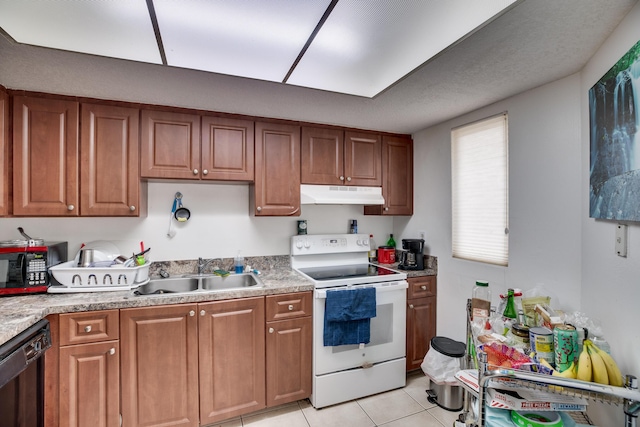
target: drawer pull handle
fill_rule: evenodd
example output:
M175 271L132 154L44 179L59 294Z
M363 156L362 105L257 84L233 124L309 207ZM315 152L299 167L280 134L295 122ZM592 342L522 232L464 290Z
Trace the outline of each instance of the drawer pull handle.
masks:
M294 307L291 303L288 307L289 312L290 311L293 311L294 309Z
M271 334L275 332L274 328L269 328L269 333Z
M87 333L91 332L92 328L90 325L88 327L87 325L84 329L85 332Z
M111 355L115 355L116 351L115 352L115 348L111 348L109 351L110 356Z
M427 286L426 285L422 285L421 288L421 289L426 291L427 290Z

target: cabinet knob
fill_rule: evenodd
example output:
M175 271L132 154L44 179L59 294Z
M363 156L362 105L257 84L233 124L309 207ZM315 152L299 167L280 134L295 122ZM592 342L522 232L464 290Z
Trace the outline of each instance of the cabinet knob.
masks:
M193 317L194 315L195 317L195 310L190 310L189 312L189 316Z
M67 206L68 211L73 211L75 208L75 206L71 204Z
M341 176L339 177L340 181L344 181L345 179L345 177L343 176Z
M199 172L198 169L194 169L193 172L194 175L198 175Z
M426 291L427 290L427 286L425 285L423 285L420 287L421 289Z
M351 177L347 177L347 181L349 182L353 179Z
M261 212L262 208L259 206L256 208L257 212Z
M387 211L390 209L387 207L385 207L384 210Z
M274 328L270 327L272 328L269 328L269 333L271 333L271 334L275 332Z
M288 309L289 311L293 311L294 307L291 303L288 307Z
M205 316L206 312L204 309L200 311L200 316Z
M413 303L412 305L411 303L409 306L410 309L413 309L414 307Z
M137 208L133 205L132 204L129 208L131 212L134 212L136 209Z
M109 351L109 355L115 355L116 351L115 348L111 348Z
M84 331L87 333L91 332L92 328L90 325L89 326L85 326Z
M208 170L206 169L203 170L203 175L207 175L208 174Z

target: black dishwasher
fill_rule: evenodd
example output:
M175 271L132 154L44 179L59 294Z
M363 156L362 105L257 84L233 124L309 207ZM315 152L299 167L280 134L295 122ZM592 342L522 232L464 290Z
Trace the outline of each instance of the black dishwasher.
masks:
M44 362L42 357L44 353L51 345L49 321L41 320L0 346L0 415L0 427L42 427L44 423Z

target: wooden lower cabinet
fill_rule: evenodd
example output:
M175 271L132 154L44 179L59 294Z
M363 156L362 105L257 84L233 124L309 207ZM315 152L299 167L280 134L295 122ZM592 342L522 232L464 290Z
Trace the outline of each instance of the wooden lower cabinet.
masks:
M9 152L10 154L9 146L10 148L9 131L10 127L9 120L9 97L4 88L0 86L0 216L4 216L9 214L9 179L10 171L9 167L10 163Z
M196 303L164 306L124 309L120 310L121 336L122 422L123 427L180 426L197 427L199 423L198 414L198 322Z
M100 311L54 315L48 316L51 327L52 347L45 354L45 427L83 427L88 425L102 427L118 427L120 423L120 366L118 310Z
M200 394L200 424L206 425L265 408L265 376L264 297L256 297L199 304L199 346Z
M309 397L311 393L312 381L312 337L313 331L312 316L312 292L297 293L269 296L266 297L267 312L266 357L267 370L266 375L266 405L269 407L291 402Z
M59 406L60 426L79 427L90 426L101 427L120 426L119 353L119 345L117 340L108 342L69 346L60 348L60 401Z
M430 341L436 334L436 321L437 317L436 304L436 276L424 276L426 277L407 278L409 284L407 302L407 316L406 355L407 371L418 369L422 363L425 356L430 347Z

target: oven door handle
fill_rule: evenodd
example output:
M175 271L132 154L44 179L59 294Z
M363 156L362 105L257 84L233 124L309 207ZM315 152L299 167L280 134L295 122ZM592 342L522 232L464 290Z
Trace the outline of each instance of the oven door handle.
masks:
M384 292L402 291L408 288L408 282L403 280L399 282L395 282L391 284L377 284L363 285L347 286L339 288L315 289L315 299L326 299L326 294L328 290L349 289L355 289L359 288L372 287L376 288L376 294Z

